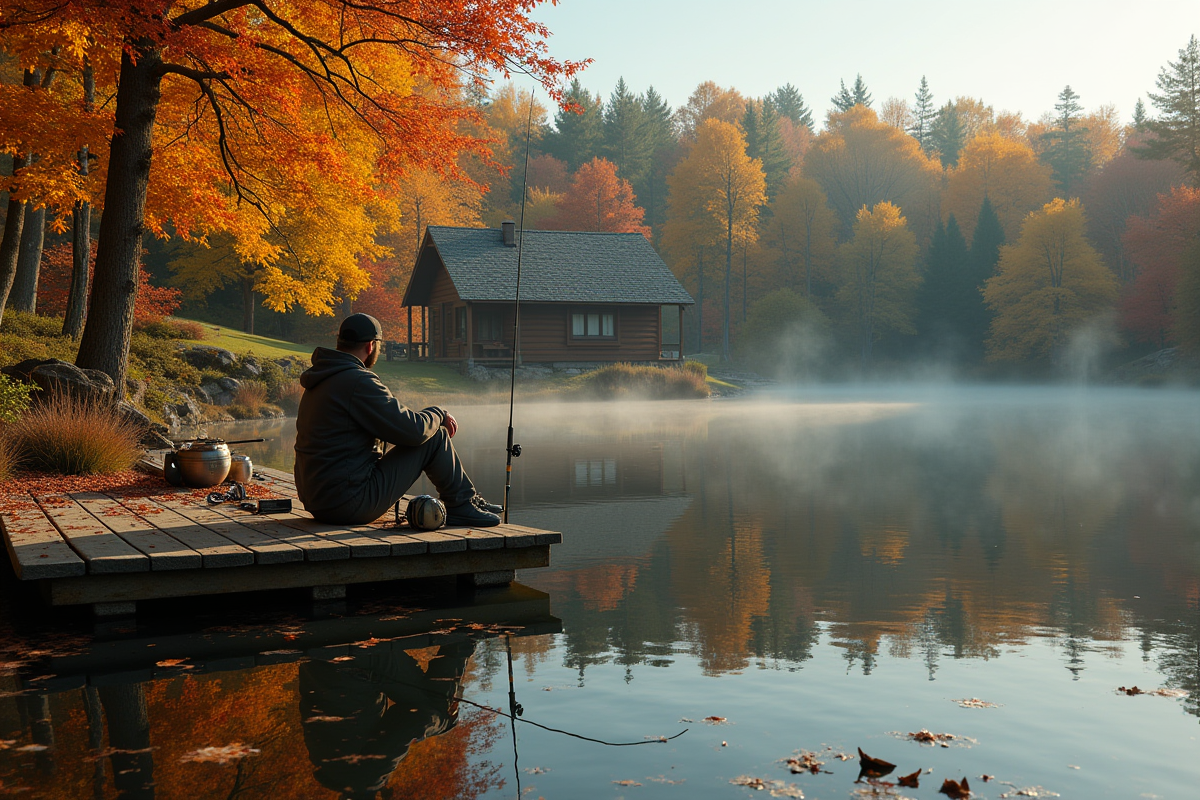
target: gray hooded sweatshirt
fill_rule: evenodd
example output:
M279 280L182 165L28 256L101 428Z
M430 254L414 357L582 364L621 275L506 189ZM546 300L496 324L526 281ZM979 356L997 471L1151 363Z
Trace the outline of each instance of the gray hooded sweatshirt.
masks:
M436 406L416 412L401 404L384 384L356 356L319 346L312 355L312 367L302 374L300 381L305 390L298 410L295 475L299 498L310 511L333 510L343 505L356 495L369 478L382 452L381 442L399 446L418 446L432 438L441 426L446 412Z

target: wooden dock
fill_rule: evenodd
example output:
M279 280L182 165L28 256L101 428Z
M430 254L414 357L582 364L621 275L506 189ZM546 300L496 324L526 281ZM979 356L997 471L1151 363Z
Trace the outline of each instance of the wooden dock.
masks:
M509 584L516 570L549 566L551 545L561 542L561 534L510 524L488 529L444 528L435 532L419 532L385 518L371 525L343 526L320 523L302 508L291 473L258 468L252 491L293 499L291 514L256 515L239 509L234 502L211 506L203 500L208 491L167 486L148 492L80 492L13 495L0 492L0 530L17 579L38 582L46 601L55 606L91 604L98 615L132 613L138 600L291 588L310 588L318 601L343 597L348 584L441 576L460 576L477 586ZM161 474L162 452L148 453L140 465L144 471Z

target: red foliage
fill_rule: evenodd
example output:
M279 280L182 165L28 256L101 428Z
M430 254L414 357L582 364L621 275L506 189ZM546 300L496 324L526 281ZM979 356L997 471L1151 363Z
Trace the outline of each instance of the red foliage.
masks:
M1180 265L1185 252L1200 234L1200 189L1180 186L1161 196L1156 209L1149 217L1130 217L1124 238L1125 246L1131 261L1138 271L1127 288L1121 304L1122 325L1139 340L1165 347L1172 341L1175 290L1180 276Z
M528 186L550 191L560 195L568 190L570 183L567 168L564 162L548 154L543 154L531 158L529 164L529 175Z
M399 269L399 263L394 257L372 262L363 262L362 266L370 275L371 281L369 287L361 292L354 302L354 311L368 314L377 318L383 326L385 339L395 341L407 340L408 310L401 305L403 294L403 286L396 286L394 281Z
M45 316L61 316L65 314L73 267L72 246L67 243L45 249L38 286L37 305L39 313ZM182 292L175 288L154 286L143 265L139 272L139 286L134 311L135 322L148 322L160 320L174 312L182 303ZM91 275L94 270L96 243L92 242L89 266L89 285L92 285Z
M578 169L568 190L558 205L558 213L546 223L547 229L604 232L639 232L649 239L651 235L650 228L643 224L644 210L636 204L631 184L617 176L616 166L608 160L595 158Z

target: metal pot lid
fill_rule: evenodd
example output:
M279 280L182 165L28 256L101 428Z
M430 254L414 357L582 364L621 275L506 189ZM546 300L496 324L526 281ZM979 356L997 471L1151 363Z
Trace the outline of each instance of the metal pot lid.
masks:
M203 439L191 441L180 448L180 452L195 451L219 451L228 452L228 447L224 440L218 439Z

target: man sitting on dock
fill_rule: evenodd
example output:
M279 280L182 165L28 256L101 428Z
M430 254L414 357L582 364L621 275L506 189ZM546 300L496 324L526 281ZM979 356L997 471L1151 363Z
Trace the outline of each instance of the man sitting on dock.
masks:
M335 524L365 524L381 518L424 472L430 479L447 509L448 526L490 527L500 524L499 508L480 497L465 472L451 442L458 426L454 417L438 406L414 412L398 401L370 368L377 362L383 342L383 330L377 318L356 312L341 323L336 350L317 347L312 356L312 365L299 379L305 391L300 402L297 421L295 478L299 499L316 519ZM390 443L394 447L385 454L380 443Z

